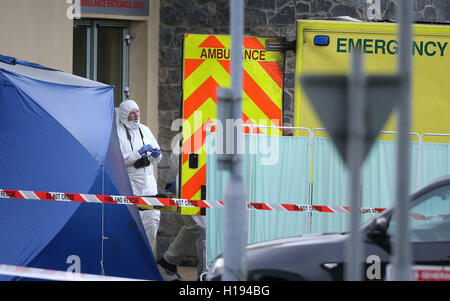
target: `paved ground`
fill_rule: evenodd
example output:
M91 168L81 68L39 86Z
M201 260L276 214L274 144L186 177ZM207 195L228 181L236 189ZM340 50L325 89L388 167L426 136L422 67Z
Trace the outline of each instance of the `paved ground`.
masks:
M177 268L178 272L182 278L182 281L197 281L197 268L195 267L178 266ZM161 268L158 264L158 270L159 268L162 275L163 273L161 270Z
M179 266L177 269L182 278L183 281L197 281L197 268L195 267L187 267Z

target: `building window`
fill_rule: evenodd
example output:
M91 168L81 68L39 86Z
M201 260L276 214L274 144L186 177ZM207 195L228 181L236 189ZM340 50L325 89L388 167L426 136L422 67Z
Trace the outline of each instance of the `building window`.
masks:
M120 102L127 99L129 95L129 23L120 21L108 20L94 20L82 19L80 20L74 20L73 49L73 74L114 86L114 101L115 107L119 106Z

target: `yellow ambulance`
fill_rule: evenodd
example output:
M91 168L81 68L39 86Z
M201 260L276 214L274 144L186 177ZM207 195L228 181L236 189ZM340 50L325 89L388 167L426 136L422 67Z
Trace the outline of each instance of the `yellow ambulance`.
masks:
M347 74L352 53L357 47L362 50L366 74L395 74L397 69L398 48L399 44L397 34L398 24L383 22L369 22L314 20L297 20L296 75L294 121L295 126L306 127L312 129L323 127L303 91L298 79L301 74ZM411 131L419 134L430 133L450 134L450 25L414 24L411 48L413 66L412 83L412 94ZM393 113L382 131L397 131L396 117ZM450 143L450 137L429 137L428 142Z
M217 115L217 89L230 87L231 59L231 37L227 35L193 34L186 34L184 39L183 60L183 98L181 103L183 124L180 161L180 189L182 198L196 200L204 200L206 196L206 157L205 142L207 133L215 130L213 125L216 121ZM243 41L243 51L242 55L243 65L242 121L245 125L262 124L269 126L280 126L283 119L282 99L283 95L284 51L267 51L266 42L276 38L244 36ZM181 208L182 214L202 214L202 210L198 208ZM247 127L243 130L248 133L251 129ZM262 129L255 129L256 132L262 132Z

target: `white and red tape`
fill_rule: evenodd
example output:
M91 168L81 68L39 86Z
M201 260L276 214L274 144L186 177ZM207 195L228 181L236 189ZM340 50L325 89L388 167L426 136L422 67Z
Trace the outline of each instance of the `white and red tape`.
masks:
M0 264L0 275L14 276L21 277L39 279L47 280L66 281L143 281L143 279L136 279L120 277L106 276L92 274L76 273L53 270L19 266L8 265L4 264Z
M185 199L163 198L128 196L104 195L71 193L51 192L0 189L0 198L13 198L22 199L45 200L93 203L146 205L169 207L189 207L212 208L224 208L224 201L214 201L192 200ZM247 209L252 210L286 211L305 212L319 212L328 213L351 212L350 208L346 206L335 206L313 205L267 203L247 202ZM360 210L362 214L377 214L385 210L385 208L378 208L362 207Z
M164 198L146 197L107 195L69 193L32 191L20 190L14 190L0 189L0 199L6 199L11 198L37 200L47 200L76 202L93 203L116 204L152 206L169 207L188 207L211 208L224 208L224 201L218 201L190 200L186 199ZM252 202L247 202L247 210L285 211L300 212L340 213L347 213L351 212L350 207L346 206L313 205L297 204L263 203ZM409 213L412 218L418 220L428 220L440 218L446 218L449 214L443 214L430 216L414 213ZM377 214L383 212L387 208L360 207L361 214Z

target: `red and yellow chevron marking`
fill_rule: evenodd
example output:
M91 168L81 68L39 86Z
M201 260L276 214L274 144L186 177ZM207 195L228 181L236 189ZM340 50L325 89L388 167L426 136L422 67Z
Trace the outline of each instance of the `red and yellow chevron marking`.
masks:
M230 87L231 59L231 37L226 35L208 35L186 34L184 42L183 107L182 115L184 120L183 129L181 179L181 197L196 200L201 200L201 186L206 184L206 155L205 150L206 128L208 124L215 121L217 110L217 88ZM271 126L280 126L282 119L282 111L284 52L265 51L265 43L268 38L244 37L243 44L243 110L242 119L245 124L259 124ZM189 153L198 153L198 168L189 168ZM254 129L252 133L264 133L267 129ZM245 133L249 133L250 129L244 128ZM277 131L277 135L281 134Z

